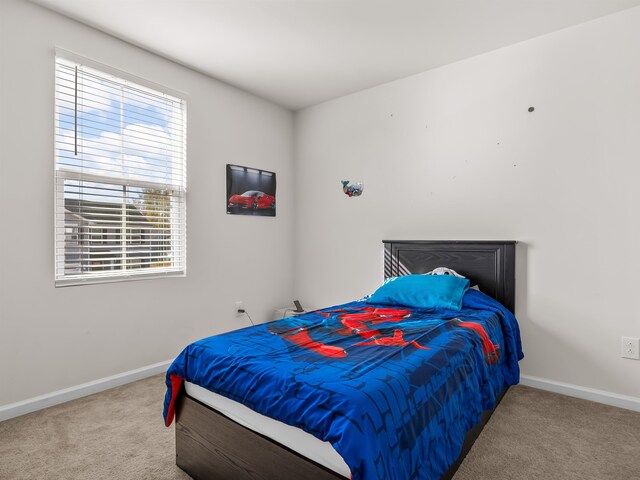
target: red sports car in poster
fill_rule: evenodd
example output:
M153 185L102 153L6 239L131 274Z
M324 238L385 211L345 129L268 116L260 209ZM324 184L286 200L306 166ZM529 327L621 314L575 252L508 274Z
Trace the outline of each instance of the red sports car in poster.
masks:
M236 207L258 209L265 209L270 208L274 209L276 205L275 200L275 196L269 195L263 192L255 190L250 190L240 194L232 195L229 199L228 207Z

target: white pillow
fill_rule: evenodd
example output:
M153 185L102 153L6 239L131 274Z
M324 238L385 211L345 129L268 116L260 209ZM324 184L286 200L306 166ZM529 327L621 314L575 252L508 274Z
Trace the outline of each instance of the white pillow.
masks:
M424 275L450 275L462 278L467 278L459 274L454 270L446 267L438 267L433 270L429 272L428 272ZM476 285L473 286L469 289L480 291L479 287Z
M446 267L438 267L433 270L429 272L426 273L426 275L450 275L461 278L467 278L459 274L454 270Z

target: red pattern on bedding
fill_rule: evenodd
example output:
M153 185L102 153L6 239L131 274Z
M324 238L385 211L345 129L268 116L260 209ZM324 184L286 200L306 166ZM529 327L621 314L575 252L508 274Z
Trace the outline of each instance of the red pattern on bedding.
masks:
M176 399L181 389L183 379L177 375L173 374L170 374L170 378L172 391L172 395L168 409L165 424L167 427L171 425L175 414L175 405Z

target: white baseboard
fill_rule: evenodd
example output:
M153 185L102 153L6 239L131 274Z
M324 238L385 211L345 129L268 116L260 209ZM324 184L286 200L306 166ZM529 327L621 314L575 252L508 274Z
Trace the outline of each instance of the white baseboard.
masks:
M594 389L533 376L525 375L521 375L520 383L523 385L587 400L640 412L640 398L636 397L623 395L601 390Z
M171 361L165 361L151 365L71 387L28 399L18 402L0 406L0 421L5 420L36 411L106 390L165 372L171 363Z

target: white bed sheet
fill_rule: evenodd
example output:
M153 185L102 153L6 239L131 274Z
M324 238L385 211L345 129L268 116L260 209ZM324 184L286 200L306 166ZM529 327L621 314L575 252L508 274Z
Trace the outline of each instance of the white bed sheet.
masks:
M209 406L234 421L277 442L327 468L347 478L351 476L350 469L341 457L329 442L325 442L302 430L266 416L252 410L244 405L189 382L185 382L186 393L191 397Z

